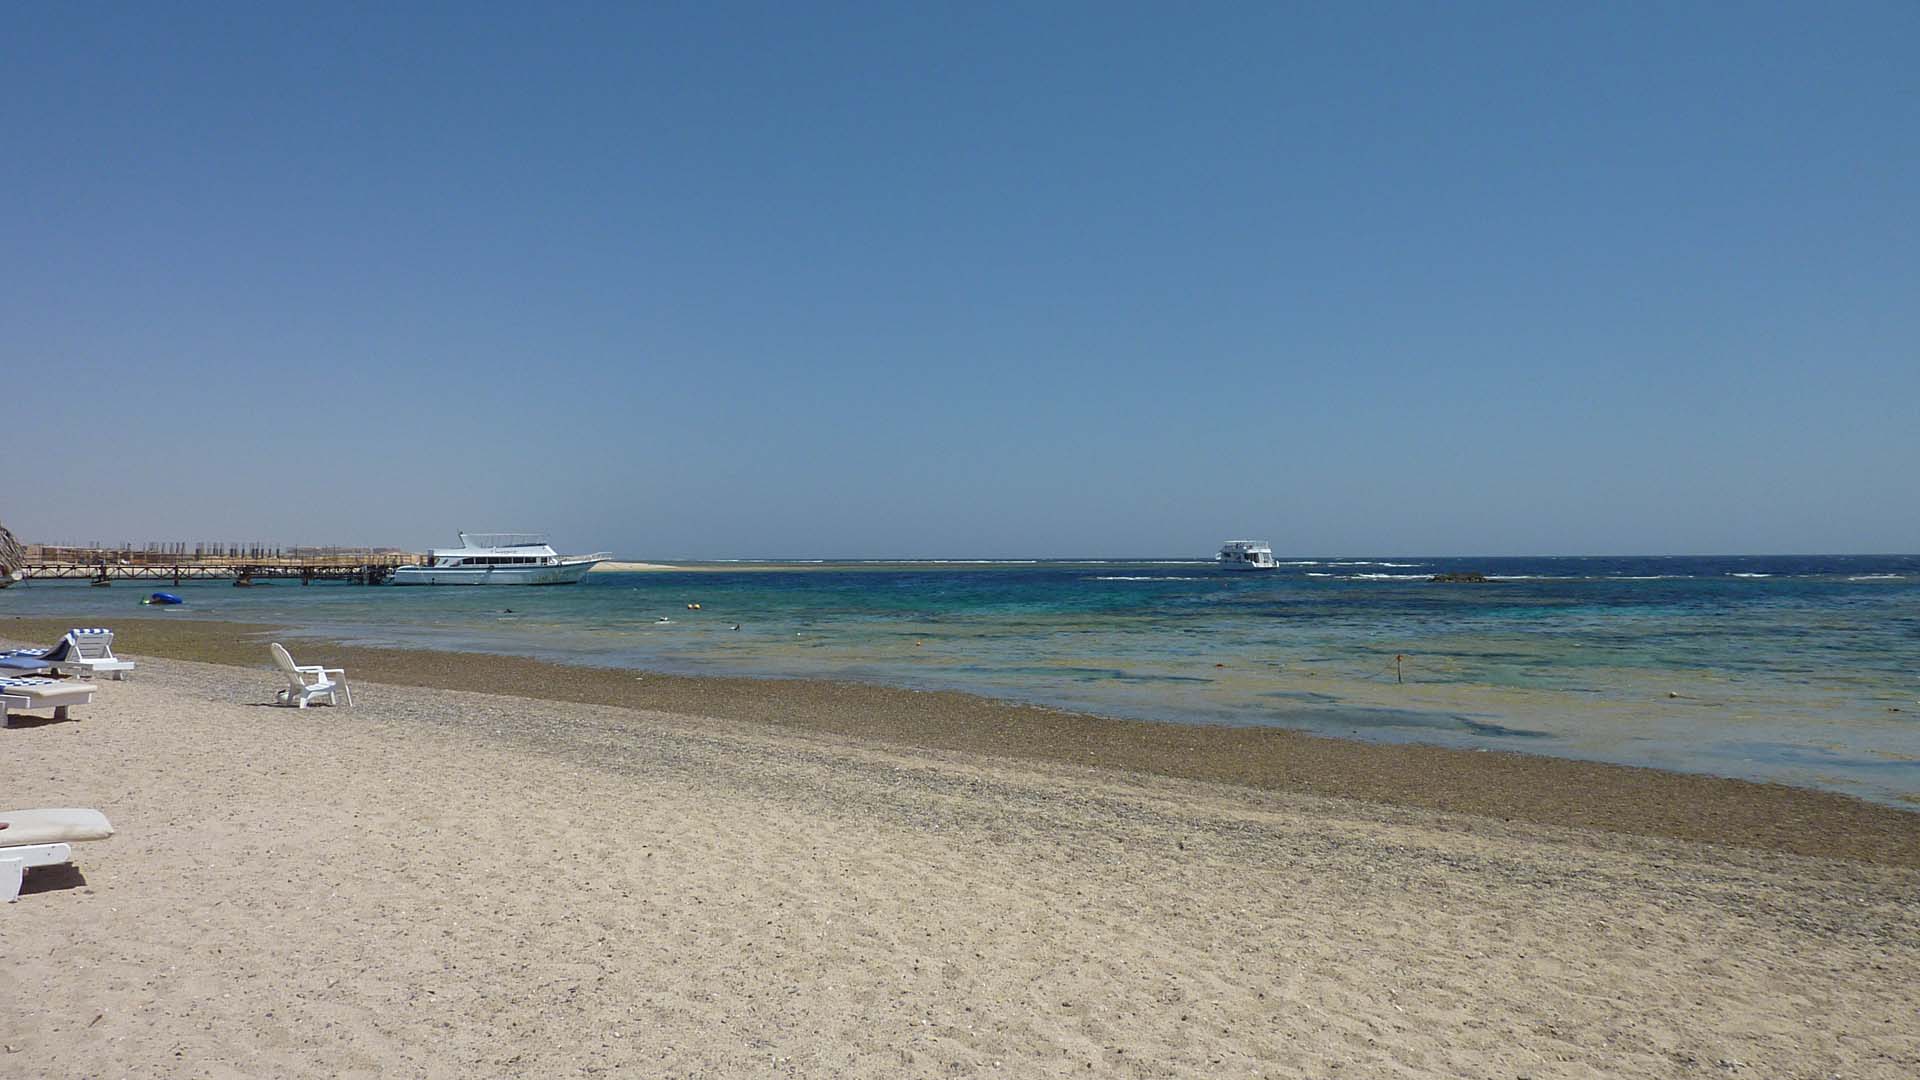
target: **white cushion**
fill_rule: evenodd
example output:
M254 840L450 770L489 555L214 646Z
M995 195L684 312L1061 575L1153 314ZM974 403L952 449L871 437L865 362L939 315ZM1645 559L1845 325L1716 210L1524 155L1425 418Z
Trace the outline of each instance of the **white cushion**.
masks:
M58 703L58 699L68 697L83 697L93 694L97 689L95 685L79 682L37 678L0 678L0 694L29 697L37 702Z
M0 811L0 819L7 827L0 830L0 848L41 844L66 843L106 839L113 834L113 829L107 818L97 809L53 808L9 811Z

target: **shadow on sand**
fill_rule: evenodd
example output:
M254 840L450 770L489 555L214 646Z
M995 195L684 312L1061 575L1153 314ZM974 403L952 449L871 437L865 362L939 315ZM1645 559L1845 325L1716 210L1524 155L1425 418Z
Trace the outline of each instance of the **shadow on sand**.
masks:
M41 727L61 723L78 723L81 717L71 716L63 719L50 716L38 716L10 711L7 715L5 726L10 729L17 728L21 729Z
M88 881L77 866L70 862L56 865L30 868L25 875L20 892L21 896L85 887Z

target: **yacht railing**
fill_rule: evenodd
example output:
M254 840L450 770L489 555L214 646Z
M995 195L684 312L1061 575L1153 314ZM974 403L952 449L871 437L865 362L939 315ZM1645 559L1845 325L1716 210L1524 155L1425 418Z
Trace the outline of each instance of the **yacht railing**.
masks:
M504 548L548 545L548 537L544 534L510 533L469 533L463 532L459 534L464 548Z

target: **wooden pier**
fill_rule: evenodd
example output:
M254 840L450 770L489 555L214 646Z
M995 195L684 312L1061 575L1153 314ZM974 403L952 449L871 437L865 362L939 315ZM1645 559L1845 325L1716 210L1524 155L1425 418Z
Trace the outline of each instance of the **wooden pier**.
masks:
M130 546L115 548L26 545L24 561L18 568L24 579L81 579L108 584L119 579L178 583L188 580L228 579L241 586L271 579L296 579L307 585L316 580L384 584L396 567L428 561L424 554L388 549L314 548L274 548L261 545L198 545L189 550L185 544L155 544L137 548Z

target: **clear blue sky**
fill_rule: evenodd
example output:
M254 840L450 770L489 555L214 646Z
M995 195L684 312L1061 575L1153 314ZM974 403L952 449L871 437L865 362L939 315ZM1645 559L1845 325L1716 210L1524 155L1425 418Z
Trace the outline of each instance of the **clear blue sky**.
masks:
M1638 553L1920 550L1920 4L1762 5L753 5L452 9L13 5L0 19L0 430L11 466L0 518L30 539L238 539L435 544L459 529L547 529L565 548L611 548L631 557L1207 554L1225 536L1257 535L1293 553Z

